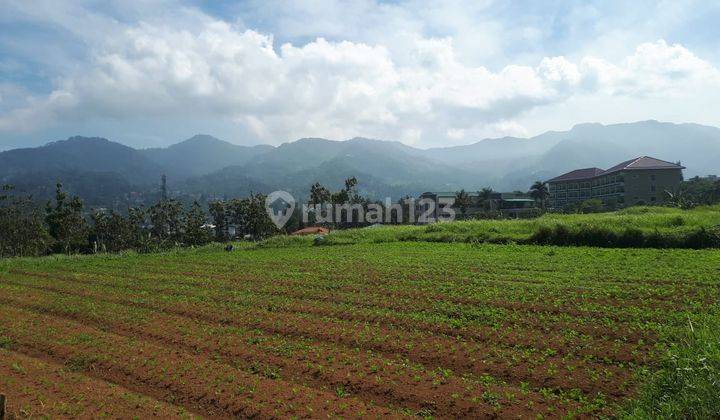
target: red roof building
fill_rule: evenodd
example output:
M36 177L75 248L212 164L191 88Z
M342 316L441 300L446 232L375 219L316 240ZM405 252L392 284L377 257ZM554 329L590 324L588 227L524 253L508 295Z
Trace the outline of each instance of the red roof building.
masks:
M663 202L666 196L665 191L676 192L683 178L682 170L686 168L678 163L674 163L647 156L643 156L625 161L606 170L598 168L589 168L574 170L548 180L550 205L554 208L562 208L571 204L591 199L600 199L606 206L619 207L641 204L657 204Z

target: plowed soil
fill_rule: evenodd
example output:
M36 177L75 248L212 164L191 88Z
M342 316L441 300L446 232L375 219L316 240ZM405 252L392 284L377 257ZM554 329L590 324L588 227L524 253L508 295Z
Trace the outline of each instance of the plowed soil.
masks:
M720 292L716 279L720 263L720 253L713 251L626 250L493 245L397 243L327 247L249 248L227 253L218 246L162 254L42 258L0 261L0 393L7 395L10 417L113 418L257 417L261 418L380 417L500 418L612 416L635 393L641 369L653 369L659 357L657 346L693 312L701 312Z

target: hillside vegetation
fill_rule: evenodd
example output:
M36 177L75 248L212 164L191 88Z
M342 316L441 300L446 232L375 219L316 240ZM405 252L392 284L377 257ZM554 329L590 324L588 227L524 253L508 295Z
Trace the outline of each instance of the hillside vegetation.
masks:
M535 219L458 221L418 226L376 226L371 228L338 230L325 237L321 244L329 245L407 241L513 243L524 244L580 245L604 247L702 248L720 247L720 206L704 206L688 210L663 207L634 207L610 213L580 214L561 214L549 213ZM296 238L278 237L269 239L264 245L271 246L291 243L308 244L312 238Z

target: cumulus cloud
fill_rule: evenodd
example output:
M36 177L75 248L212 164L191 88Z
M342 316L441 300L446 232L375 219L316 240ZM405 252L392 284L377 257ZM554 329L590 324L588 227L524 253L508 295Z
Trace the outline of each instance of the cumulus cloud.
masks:
M518 135L527 131L513 119L537 107L561 103L574 95L598 92L614 95L665 95L685 89L689 85L720 86L719 70L680 45L659 41L641 44L632 55L615 62L591 55L575 60L560 56L542 58L534 65L507 64L495 70L461 60L452 37L427 37L409 34L403 39L405 50L399 59L393 49L381 43L334 41L318 38L304 44L276 43L273 35L194 13L189 26L160 21L131 24L112 23L113 37L92 41L88 63L56 80L55 90L45 96L29 96L0 115L0 131L35 130L39 125L68 120L154 118L214 118L233 121L266 142L276 143L306 136L347 138L358 135L401 140L411 144L463 143L482 133Z

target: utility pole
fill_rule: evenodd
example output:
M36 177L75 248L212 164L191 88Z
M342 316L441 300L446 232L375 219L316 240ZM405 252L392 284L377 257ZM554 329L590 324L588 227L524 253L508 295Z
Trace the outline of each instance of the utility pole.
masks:
M167 179L165 174L163 174L161 180L162 180L161 187L161 197L163 202L167 200Z

